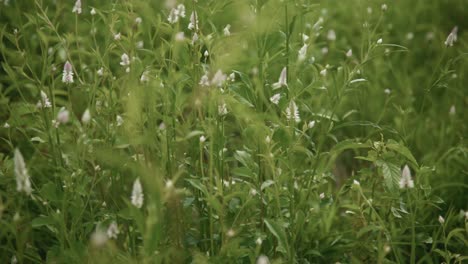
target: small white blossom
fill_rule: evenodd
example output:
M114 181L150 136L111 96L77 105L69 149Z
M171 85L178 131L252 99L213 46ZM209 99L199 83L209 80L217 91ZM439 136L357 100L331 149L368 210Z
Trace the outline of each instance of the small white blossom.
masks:
M97 14L96 10L94 9L96 8L92 8L90 12L91 15L93 16Z
M149 81L149 73L148 71L144 71L141 76L140 78L140 82L144 83Z
M298 108L295 102L293 101L292 100L289 104L288 108L286 110L286 116L288 120L293 120L297 123L301 122L300 121L300 117Z
M48 108L52 107L52 105L47 95L44 91L41 90L40 94L41 96L41 98L36 105L37 108Z
M385 95L386 93L388 96L391 92L391 90L387 88L384 90Z
M84 124L88 124L91 120L91 115L89 109L86 109L83 114L81 120L83 123Z
M172 8L167 19L170 24L174 24L178 22L179 21L179 17L177 13L177 9L173 8L173 10Z
M135 22L138 26L139 25L142 23L142 18L141 17L137 17L135 20Z
M352 57L353 53L352 49L349 49L346 54L347 57Z
M71 62L67 61L66 62L64 65L62 80L63 83L67 83L67 84L75 82L73 80L73 74Z
M336 34L334 30L329 30L327 34L327 39L330 41L335 41L336 39Z
M188 26L188 29L191 30L196 30L194 31L198 30L198 16L196 12L194 10L191 14L190 18L190 22Z
M194 33L193 35L191 44L193 45L197 42L199 38L197 33Z
M456 110L455 105L453 105L450 107L449 114L453 116L454 115L456 114Z
M204 143L206 140L206 138L203 134L202 137L201 135L199 139L200 143Z
M307 51L308 45L309 44L304 44L298 52L298 60L300 61L304 61L306 58Z
M308 123L308 128L311 129L315 126L316 121L313 120Z
M309 37L309 36L305 34L301 34L302 38L302 39L304 43L308 41Z
M9 125L6 121L3 126L5 128L10 128L10 123Z
M213 77L211 83L217 86L218 87L222 87L225 82L227 78L227 75L225 74L220 70L218 70Z
M117 237L120 232L116 223L117 222L112 222L109 226L107 230L107 234L108 238L115 239L117 239Z
M277 93L279 94L276 94L269 98L271 99L269 99L273 104L277 105L278 104L280 99L281 99L281 94Z
M129 56L125 53L121 56L121 60L120 65L125 66L123 67L128 66L130 65L130 61Z
M115 34L114 35L114 40L117 40L115 41L121 40L121 33L120 32Z
M199 84L202 86L206 87L210 85L209 77L208 76L206 72L201 78Z
M383 12L387 11L388 7L386 4L382 4L381 9Z
M414 37L414 33L413 32L409 32L408 34L407 32L406 39L408 40L412 40Z
M458 41L457 40L458 27L456 26L455 26L450 33L447 38L445 42L443 43L447 46L453 46L454 42Z
M414 181L412 180L410 168L409 168L406 164L403 169L401 174L401 178L399 182L399 185L401 189L408 188L414 188Z
M136 48L139 49L143 49L144 47L144 41L140 40L142 41L138 41L136 44Z
M221 116L223 116L227 114L228 112L227 108L225 103L221 103L223 104L218 105L218 114Z
M250 193L251 196L256 196L257 194L257 190L252 188L249 193Z
M24 191L26 194L30 195L32 191L32 189L30 179L25 163L24 159L19 149L15 149L14 157L15 173L17 185L17 191L19 192Z
M183 4L179 4L177 7L177 13L179 17L185 18L186 15L185 10L185 6Z
M230 30L231 26L230 24L227 24L223 30L224 37L225 36L230 36L231 34Z
M98 248L104 246L107 242L109 238L108 237L106 233L101 230L96 230L91 236L91 243L94 247Z
M377 44L382 44L383 43L383 39L381 38L377 40Z
M329 51L328 47L323 47L321 50L322 54L325 55L329 52Z
M77 0L74 5L73 9L72 10L73 13L80 14L82 13L81 2L81 0Z
M281 72L279 77L278 82L277 82L272 85L273 89L277 89L282 87L285 86L287 87L287 67L284 67Z
M165 188L168 189L172 189L174 185L173 181L169 179L169 180L166 181Z
M124 118L123 120L122 116L118 115L116 117L116 125L118 126L122 126L124 122Z
M353 185L360 186L360 182L356 180L353 180Z
M256 264L270 264L269 258L267 256L263 255L259 256L256 262Z
M104 72L104 70L102 66L99 70L98 68L97 75L99 76L103 76Z
M441 215L439 215L438 220L441 225L443 225L445 222L444 216L443 218Z
M255 242L256 244L260 246L262 243L263 242L261 238L259 237L258 237Z
M208 57L209 55L208 49L207 51L206 49L203 55L204 57Z
M131 198L131 202L135 207L140 208L143 206L143 202L144 198L142 186L140 181L138 177L134 182L133 186Z
M234 237L235 235L235 231L233 229L229 229L226 233L227 237Z
M271 139L270 136L266 136L265 141L268 145L269 144L271 143Z
M56 118L57 122L61 124L65 124L69 121L70 115L69 111L64 107L62 107L59 111Z
M320 199L324 199L325 198L325 194L324 193L320 193L319 197Z
M178 42L183 42L185 40L185 36L184 32L179 32L175 34L175 40Z

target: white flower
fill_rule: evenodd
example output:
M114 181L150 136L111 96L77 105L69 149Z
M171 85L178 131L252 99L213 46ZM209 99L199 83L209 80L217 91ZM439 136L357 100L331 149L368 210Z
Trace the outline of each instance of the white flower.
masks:
M197 33L194 33L193 35L191 44L194 45L195 43L196 42L197 42L199 38Z
M270 264L269 258L267 256L263 255L259 256L256 262L256 264Z
M86 109L82 116L81 120L84 124L88 124L89 123L91 119L91 115L89 109Z
M276 94L269 98L271 99L269 99L273 104L277 105L278 104L280 99L281 99L281 94L277 93L279 94Z
M250 195L255 196L257 195L257 190L252 188L250 191Z
M262 243L263 242L261 238L259 237L258 237L255 242L256 244L260 246Z
M99 76L103 76L104 72L104 70L102 66L99 70L98 68L97 75Z
M325 67L324 69L320 71L320 75L321 75L325 77L327 74L327 70Z
M128 66L130 65L130 61L129 56L125 53L121 56L121 60L120 65L125 66L123 67Z
M206 87L210 85L209 78L206 72L201 78L199 84L202 86Z
M225 103L221 103L223 104L218 105L218 114L221 116L223 116L227 114L228 112L227 108Z
M228 80L230 80L231 82L235 82L235 72L233 72L229 75Z
M353 185L360 186L360 182L356 180L353 180Z
M391 92L391 90L387 88L384 90L385 95L386 93L388 96Z
M48 108L52 107L52 105L47 95L44 91L41 90L40 94L41 96L41 98L36 105L37 108Z
M450 33L447 38L445 42L443 43L447 46L453 46L454 42L458 41L457 40L457 36L458 28L459 27L455 26Z
M191 14L190 18L190 22L188 26L189 31L190 30L195 30L195 32L198 28L198 16L196 12L194 10Z
M112 222L109 226L107 230L107 234L108 238L115 239L117 239L118 234L120 233L117 225L116 222Z
M227 78L227 75L225 74L220 70L218 70L213 77L211 83L219 87L223 86L223 85Z
M57 122L61 124L65 124L69 121L70 115L69 111L64 107L62 107L59 111L57 115Z
M3 126L5 128L10 128L10 123L9 125L6 121Z
M271 143L271 139L270 136L266 136L265 141L268 145L269 144Z
M149 73L148 71L144 71L141 76L140 78L140 82L144 83L149 81Z
M104 246L107 242L108 241L108 237L106 233L100 230L96 230L91 236L91 244L96 248Z
M70 84L68 83L73 83L73 75L72 66L70 62L68 61L66 61L63 71L62 82L65 83Z
M323 47L321 50L322 54L325 55L327 54L329 50L328 51L328 47Z
M325 193L322 193L319 195L320 199L326 198L325 197Z
M183 4L179 4L177 7L177 13L179 17L185 18L186 15L185 10L185 6Z
M308 123L308 128L311 129L315 126L316 121L313 120Z
M178 22L179 18L177 14L177 10L174 8L172 9L171 10L167 19L170 24L174 24Z
M80 14L82 13L81 2L81 0L77 0L75 3L75 4L72 10L73 13Z
M300 120L299 111L297 106L295 102L293 101L292 100L289 104L288 108L286 110L286 116L288 120L293 120L297 123L301 121Z
M456 110L455 105L453 105L450 107L449 114L451 115L455 115L456 114Z
M131 198L131 202L135 207L140 208L142 207L144 198L141 182L140 182L139 178L137 178L134 183L133 186Z
M305 34L301 34L302 38L302 39L304 43L308 41L307 40L309 39L309 36Z
M272 85L273 89L277 89L283 87L283 86L287 86L287 67L284 67L281 72L278 82L277 82Z
M443 225L445 222L444 216L443 218L441 215L439 215L438 220L441 225Z
M330 41L335 41L336 39L336 34L334 30L329 30L327 34L327 39Z
M176 32L175 39L177 42L181 42L185 40L185 36L184 32L178 32L177 34Z
M401 178L399 182L399 185L401 189L408 188L414 188L414 181L412 180L410 168L409 168L406 164L403 169L401 174Z
M17 184L17 191L19 192L23 191L27 194L30 195L32 191L29 174L28 173L25 163L24 159L19 149L15 149L14 160L15 169L15 173Z
M352 49L349 49L346 54L347 57L351 57L353 54Z
M383 39L381 38L377 40L377 44L382 44L383 43Z
M387 11L388 7L386 4L382 4L381 9L383 12Z
M199 139L200 143L204 143L206 140L206 138L203 134L202 137L201 135Z
M96 15L97 12L96 12L95 8L92 8L90 12L90 13L92 16Z
M234 237L235 235L235 231L233 229L229 229L226 233L227 237Z
M208 57L209 55L208 49L207 51L206 49L203 55L204 57Z
M172 189L174 185L173 181L169 179L170 180L167 180L165 185L166 189Z
M230 29L231 25L229 24L227 24L223 30L224 37L225 36L230 36L231 34Z
M117 40L115 41L121 40L121 33L120 32L115 34L114 35L114 40Z
M143 49L144 47L144 41L140 40L142 41L138 41L136 44L136 48L139 49Z
M142 18L140 17L138 17L135 19L135 23L138 25L142 23Z
M407 40L412 40L414 37L414 33L413 32L409 32L409 34L408 32L406 36Z
M117 126L121 126L124 122L124 118L123 120L122 116L118 115L117 114L116 119Z
M298 52L298 60L301 61L305 60L307 52L308 44L304 44L300 50Z

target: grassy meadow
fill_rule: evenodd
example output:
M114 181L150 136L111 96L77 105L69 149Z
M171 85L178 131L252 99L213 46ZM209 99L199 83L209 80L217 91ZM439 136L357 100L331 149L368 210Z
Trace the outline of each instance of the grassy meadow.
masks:
M0 0L0 263L412 263L468 263L468 4L466 0L118 0L108 1Z

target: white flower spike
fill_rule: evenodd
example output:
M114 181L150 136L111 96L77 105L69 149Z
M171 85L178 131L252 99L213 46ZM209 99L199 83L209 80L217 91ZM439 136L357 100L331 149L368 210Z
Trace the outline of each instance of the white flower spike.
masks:
M133 186L131 198L131 202L135 207L140 208L143 206L144 196L141 183L139 179L140 178L137 178L134 183Z
M25 163L24 159L19 149L15 149L14 159L15 169L15 173L17 184L17 190L18 192L22 192L22 191L29 195L31 194L32 190L31 186L30 179Z
M447 46L448 46L452 47L455 41L456 43L457 39L458 28L459 27L455 26L450 33L447 38L445 42L443 43Z
M276 94L269 98L271 99L269 99L273 104L278 105L279 101L281 98L281 94L277 93L279 94Z
M287 67L284 67L281 72L278 82L277 82L272 85L273 89L278 89L284 86L288 87L287 86Z
M402 171L400 180L399 185L401 189L408 188L414 188L414 181L412 180L410 168L406 165L405 166Z
M297 123L301 122L300 121L300 117L298 108L295 102L293 101L292 100L289 104L288 108L286 110L286 116L288 120L293 120Z
M66 63L64 65L62 80L63 83L69 84L74 82L73 77L72 65L71 64L69 61L66 61Z
M75 4L72 10L73 13L80 14L82 13L81 2L81 0L77 0L75 3Z

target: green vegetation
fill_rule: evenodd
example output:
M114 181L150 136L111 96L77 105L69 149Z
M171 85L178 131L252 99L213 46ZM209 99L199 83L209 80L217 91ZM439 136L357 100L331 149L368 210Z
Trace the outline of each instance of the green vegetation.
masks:
M311 0L139 0L99 1L1 0L0 5L0 257L2 263L412 263L465 263L468 258L468 143L468 33L468 6L465 0L372 1L368 0L325 1Z

